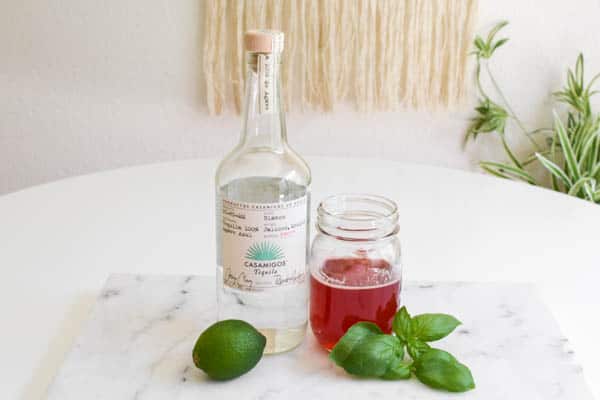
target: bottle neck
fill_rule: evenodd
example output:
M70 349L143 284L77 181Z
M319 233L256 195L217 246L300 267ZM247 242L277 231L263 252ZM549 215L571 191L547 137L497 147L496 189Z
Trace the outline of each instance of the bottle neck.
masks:
M282 151L287 144L285 120L280 93L280 54L247 53L247 62L246 90L242 132L240 144L244 147L258 148L269 150Z

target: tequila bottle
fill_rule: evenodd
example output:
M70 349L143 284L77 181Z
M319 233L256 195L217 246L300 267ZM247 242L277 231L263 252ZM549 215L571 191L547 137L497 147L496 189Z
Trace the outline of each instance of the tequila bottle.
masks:
M259 30L247 32L244 37L247 67L246 90L241 138L238 145L220 163L216 175L217 245L217 294L219 319L240 319L251 323L267 337L266 353L282 352L293 348L301 342L305 334L307 319L307 265L311 176L309 168L299 155L290 148L287 142L284 113L281 101L280 76L280 65L283 48L283 33L276 31Z

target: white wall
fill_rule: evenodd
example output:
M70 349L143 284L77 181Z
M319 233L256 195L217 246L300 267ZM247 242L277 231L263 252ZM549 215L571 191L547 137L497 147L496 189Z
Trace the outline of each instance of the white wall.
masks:
M237 140L239 125L237 116L210 117L206 114L202 96L201 52L203 0L103 0L2 0L0 4L0 193L64 177L123 166L194 157L220 156ZM498 19L510 19L511 25L506 32L513 40L498 54L496 64L499 78L516 108L532 126L547 122L551 103L549 93L561 84L566 66L572 64L579 50L586 53L590 71L600 71L600 0L481 0L478 28L484 32ZM294 114L287 116L290 141L301 153L313 155L356 155L387 158L471 169L480 157L501 157L497 144L491 137L463 151L460 143L471 112L467 106L459 111L433 114L410 112L362 115L343 110L332 114Z

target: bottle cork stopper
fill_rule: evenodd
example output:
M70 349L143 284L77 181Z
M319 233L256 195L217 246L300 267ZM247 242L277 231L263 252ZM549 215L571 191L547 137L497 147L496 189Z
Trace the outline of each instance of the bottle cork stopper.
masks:
M266 53L280 53L283 51L284 43L284 35L281 31L271 30L250 30L245 33L244 38L245 49L249 52Z

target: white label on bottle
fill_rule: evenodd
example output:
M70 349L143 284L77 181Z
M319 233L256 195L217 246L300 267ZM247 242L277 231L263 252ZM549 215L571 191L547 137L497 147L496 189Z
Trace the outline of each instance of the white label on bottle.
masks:
M273 113L275 107L273 94L274 92L274 56L271 54L259 54L258 57L257 70L258 74L259 100L259 114L268 114Z
M224 286L249 291L302 283L306 280L307 216L307 196L295 200L276 203L247 203L222 199L222 259Z

